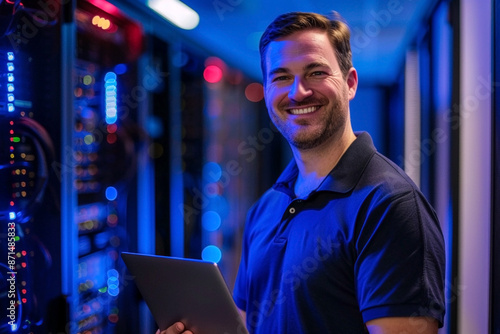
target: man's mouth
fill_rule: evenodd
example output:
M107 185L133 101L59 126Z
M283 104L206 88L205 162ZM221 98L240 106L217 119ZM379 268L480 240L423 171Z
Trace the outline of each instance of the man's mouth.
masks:
M311 113L315 111L321 107L317 106L310 106L312 107L300 108L292 108L288 109L288 112L294 115L299 115Z

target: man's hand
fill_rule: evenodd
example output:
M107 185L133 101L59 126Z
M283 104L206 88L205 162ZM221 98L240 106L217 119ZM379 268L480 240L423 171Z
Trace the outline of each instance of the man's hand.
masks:
M157 334L192 334L194 333L186 329L184 324L180 322L177 322L172 325L165 330L161 331L158 329L156 333Z
M438 324L435 319L424 317L385 317L372 320L366 323L369 334L398 334L402 333L409 334L438 334Z

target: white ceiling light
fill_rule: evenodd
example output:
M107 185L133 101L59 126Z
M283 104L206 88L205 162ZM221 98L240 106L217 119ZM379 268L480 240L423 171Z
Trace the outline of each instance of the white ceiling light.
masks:
M187 30L194 29L198 25L199 21L199 17L198 13L188 6L180 1L176 0L148 0L147 3L150 8L154 10L165 18L172 23L181 28Z

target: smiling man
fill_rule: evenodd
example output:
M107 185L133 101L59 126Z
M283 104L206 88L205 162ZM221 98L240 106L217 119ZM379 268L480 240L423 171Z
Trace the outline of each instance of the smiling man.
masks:
M433 210L417 187L399 167L377 152L368 133L354 133L350 121L349 101L355 97L358 84L357 72L352 65L349 28L342 20L312 13L293 12L282 15L272 22L262 36L260 46L266 103L270 118L289 143L294 157L276 182L249 211L246 222L241 260L233 297L245 318L249 332L258 334L281 333L285 334L302 333L436 333L444 318L444 243L439 223ZM178 322L165 333L181 333L186 329Z
M435 213L416 186L400 168L376 151L368 133L354 133L350 121L349 101L355 97L358 84L357 72L352 64L349 28L338 18L329 18L318 14L294 12L282 15L272 22L262 36L260 46L266 103L270 117L290 145L294 158L276 182L250 210L246 224L241 262L234 292L235 302L245 315L248 329L252 333L435 333L444 317L444 250L442 234Z

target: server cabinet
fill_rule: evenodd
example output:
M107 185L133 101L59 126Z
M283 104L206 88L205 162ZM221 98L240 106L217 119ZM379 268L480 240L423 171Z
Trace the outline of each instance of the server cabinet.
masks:
M14 1L0 1L0 168L1 278L0 285L1 305L6 314L0 318L0 333L109 333L137 331L139 319L132 282L119 259L121 250L137 250L138 210L138 160L147 137L141 126L141 102L134 93L138 87L140 59L144 49L142 26L122 14L119 9L105 1Z

